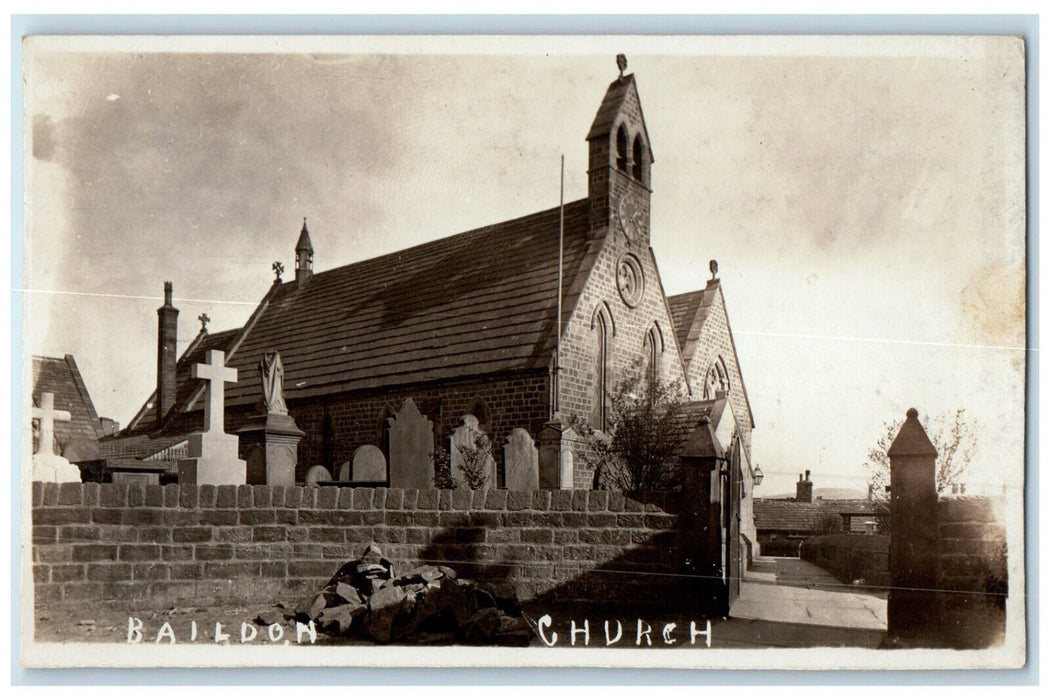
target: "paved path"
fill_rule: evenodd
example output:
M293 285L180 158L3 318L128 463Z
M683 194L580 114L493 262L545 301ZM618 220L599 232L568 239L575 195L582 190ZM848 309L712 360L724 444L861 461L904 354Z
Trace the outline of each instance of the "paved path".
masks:
M730 619L718 624L712 635L715 642L725 646L839 646L878 647L883 638L886 628L886 593L859 589L840 582L824 570L808 562L793 558L759 557L745 576L741 586L741 596L733 603Z

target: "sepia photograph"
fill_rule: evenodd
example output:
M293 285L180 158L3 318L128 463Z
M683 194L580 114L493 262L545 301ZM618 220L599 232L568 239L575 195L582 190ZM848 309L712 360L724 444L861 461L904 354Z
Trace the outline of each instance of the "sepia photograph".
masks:
M24 36L24 204L22 315L21 663L26 667L527 666L894 670L1019 668L1026 664L1026 44L1020 36Z

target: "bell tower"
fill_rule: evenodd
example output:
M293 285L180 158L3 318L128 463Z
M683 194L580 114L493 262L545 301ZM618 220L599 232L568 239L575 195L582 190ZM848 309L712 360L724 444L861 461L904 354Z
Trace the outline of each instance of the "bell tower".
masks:
M625 238L629 246L649 247L649 228L652 152L634 75L624 74L627 64L626 57L621 53L616 59L620 74L609 86L587 135L589 146L589 190L591 234L619 235Z

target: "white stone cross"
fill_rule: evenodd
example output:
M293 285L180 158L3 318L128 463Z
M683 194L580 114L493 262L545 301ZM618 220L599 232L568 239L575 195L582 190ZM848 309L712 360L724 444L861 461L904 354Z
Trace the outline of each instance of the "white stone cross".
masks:
M68 422L72 420L71 412L54 409L54 395L50 392L45 392L40 395L40 407L32 408L32 417L39 419L39 436L37 454L44 455L54 455L53 445L54 439L54 421Z
M208 382L206 386L206 401L204 409L204 420L203 433L209 433L213 431L224 432L224 383L232 383L237 381L237 369L224 367L224 351L210 350L207 354L207 362L193 365L191 369L191 376L195 379L204 379Z

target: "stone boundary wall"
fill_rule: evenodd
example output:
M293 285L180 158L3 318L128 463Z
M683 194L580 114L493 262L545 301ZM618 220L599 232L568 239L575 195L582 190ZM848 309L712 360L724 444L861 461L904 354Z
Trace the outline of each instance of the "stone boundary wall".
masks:
M871 586L889 586L891 582L889 567L889 557L890 537L886 535L873 535L834 534L808 538L801 545L800 557L825 569L845 583L857 582Z
M938 544L937 549L937 588L942 592L940 603L943 632L949 643L958 646L986 646L1000 640L1005 631L1005 606L1007 591L1007 551L1006 538L1001 516L1004 501L998 498L960 496L939 499L937 503Z
M397 568L425 562L444 563L491 588L497 595L516 595L524 601L631 603L681 599L673 587L681 585L681 577L667 575L676 571L677 494L657 493L630 499L619 493L599 491L448 491L371 488L101 484L32 484L32 561L36 605L113 603L162 611L170 606L291 603L324 585L344 561L360 556L367 543L375 541Z

